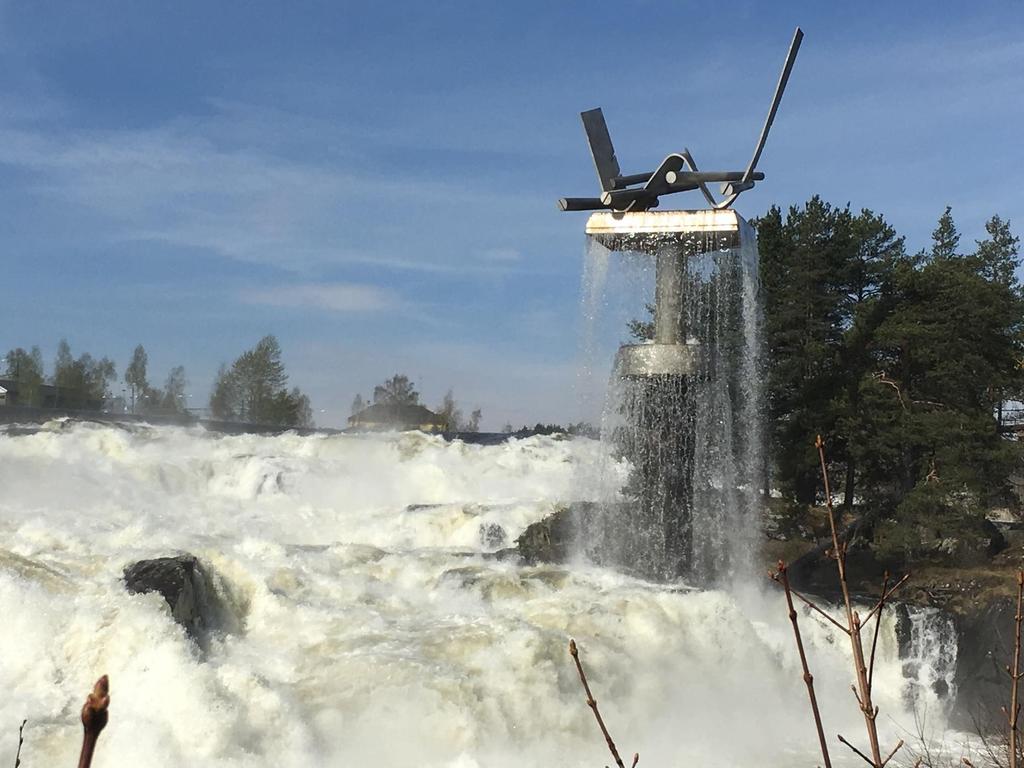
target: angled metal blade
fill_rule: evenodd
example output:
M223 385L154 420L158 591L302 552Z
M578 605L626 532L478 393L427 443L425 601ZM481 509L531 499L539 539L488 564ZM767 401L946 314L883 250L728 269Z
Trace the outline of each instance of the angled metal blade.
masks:
M705 183L701 182L697 185L712 208L727 207L733 201L731 200L723 206L717 202ZM688 148L684 148L682 155L690 169L694 172L699 172L697 167Z
M606 192L615 189L615 182L621 175L619 166L606 123L601 108L597 108L580 113L602 190Z
M761 132L760 137L751 160L742 179L741 184L749 182L758 162L774 120L797 55L803 36L802 30L797 26L794 34L784 66L777 85L771 107Z

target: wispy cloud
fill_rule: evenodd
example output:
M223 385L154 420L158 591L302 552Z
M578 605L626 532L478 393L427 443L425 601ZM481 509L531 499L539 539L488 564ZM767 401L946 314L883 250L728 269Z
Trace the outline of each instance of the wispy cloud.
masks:
M250 304L290 308L313 308L332 312L351 313L362 313L388 311L398 308L402 302L395 291L377 286L348 283L330 283L318 284L312 283L286 286L270 289L245 290L240 297L243 302Z
M294 124L307 134L326 127L231 104L212 102L213 115L190 120L178 119L155 127L94 130L64 129L40 120L35 126L0 118L0 166L19 171L22 191L35 203L35 209L60 220L69 213L88 225L87 240L110 243L149 241L206 251L216 256L252 263L270 264L308 275L327 265L374 264L386 268L432 272L509 270L515 263L507 249L494 245L494 233L514 211L525 221L529 200L470 180L458 183L432 178L401 178L377 172L371 157L358 157L360 149L343 130L320 137L332 147L311 155L308 145L299 157L281 138L282 127ZM490 251L499 257L500 265L477 256ZM66 227L46 227L56 238L66 234Z

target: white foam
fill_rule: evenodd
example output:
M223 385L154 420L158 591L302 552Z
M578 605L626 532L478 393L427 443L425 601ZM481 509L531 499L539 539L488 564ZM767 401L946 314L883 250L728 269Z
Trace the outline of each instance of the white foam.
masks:
M537 437L484 448L420 435L356 437L215 437L179 428L123 430L84 424L17 437L0 436L0 617L0 721L12 732L27 717L25 764L72 764L80 736L76 713L94 678L110 674L113 709L94 765L201 766L594 766L610 762L565 648L575 635L606 719L624 754L641 751L642 765L755 763L768 766L815 761L816 745L781 598L659 588L594 568L522 568L482 556L499 545L481 540L481 524L502 526L507 542L562 501L599 498L622 483L624 468L607 459L598 442ZM214 567L240 620L239 631L216 639L204 656L173 622L159 595L127 595L119 579L126 563L177 550L192 551ZM857 736L859 715L850 699L845 651L825 627L808 619L804 623L829 729ZM899 678L895 648L882 647L881 677ZM879 700L886 713L901 713L901 691Z

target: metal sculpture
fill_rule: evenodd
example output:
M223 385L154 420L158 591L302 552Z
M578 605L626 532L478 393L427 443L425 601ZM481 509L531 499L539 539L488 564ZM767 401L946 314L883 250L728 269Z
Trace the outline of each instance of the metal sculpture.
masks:
M598 198L562 198L557 203L562 211L607 210L618 212L645 211L658 206L661 195L700 189L711 208L728 209L743 191L749 190L765 177L756 168L779 106L803 37L799 26L795 31L775 92L768 115L762 129L751 160L744 171L699 171L688 149L668 155L654 172L622 175L602 109L598 108L580 113L603 193ZM722 201L717 200L706 185L721 182Z
M756 309L757 252L755 232L731 206L740 194L765 177L757 167L804 35L797 27L751 160L744 171L701 172L687 149L667 156L655 171L623 176L600 108L581 114L602 191L600 198L566 198L559 201L561 210L592 210L586 225L587 238L612 252L644 254L653 258L654 290L649 338L619 347L614 367L616 379L615 425L609 433L618 454L628 459L631 475L622 490L623 504L598 504L589 520L583 549L597 562L624 568L648 578L710 583L744 567L744 532L759 506L756 473L761 466L759 433L760 403ZM709 205L699 210L655 210L662 195L700 189ZM721 182L723 199L717 200L708 186Z

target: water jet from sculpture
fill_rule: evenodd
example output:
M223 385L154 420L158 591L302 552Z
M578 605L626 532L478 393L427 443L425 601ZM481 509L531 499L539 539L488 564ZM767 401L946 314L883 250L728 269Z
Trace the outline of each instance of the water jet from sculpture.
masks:
M700 172L689 150L668 155L654 172L622 175L601 109L581 113L601 187L600 198L561 198L558 206L565 211L594 210L586 225L587 239L612 252L632 253L653 260L655 277L649 338L619 348L602 433L633 466L622 504L598 505L583 526L583 549L591 559L653 579L716 582L739 574L751 561L753 534L764 468L761 444L760 344L757 299L757 250L754 230L729 206L765 176L756 169L803 37L797 28L751 160L744 171ZM711 207L703 210L654 211L663 195L699 189ZM724 199L717 202L707 184L721 182Z

